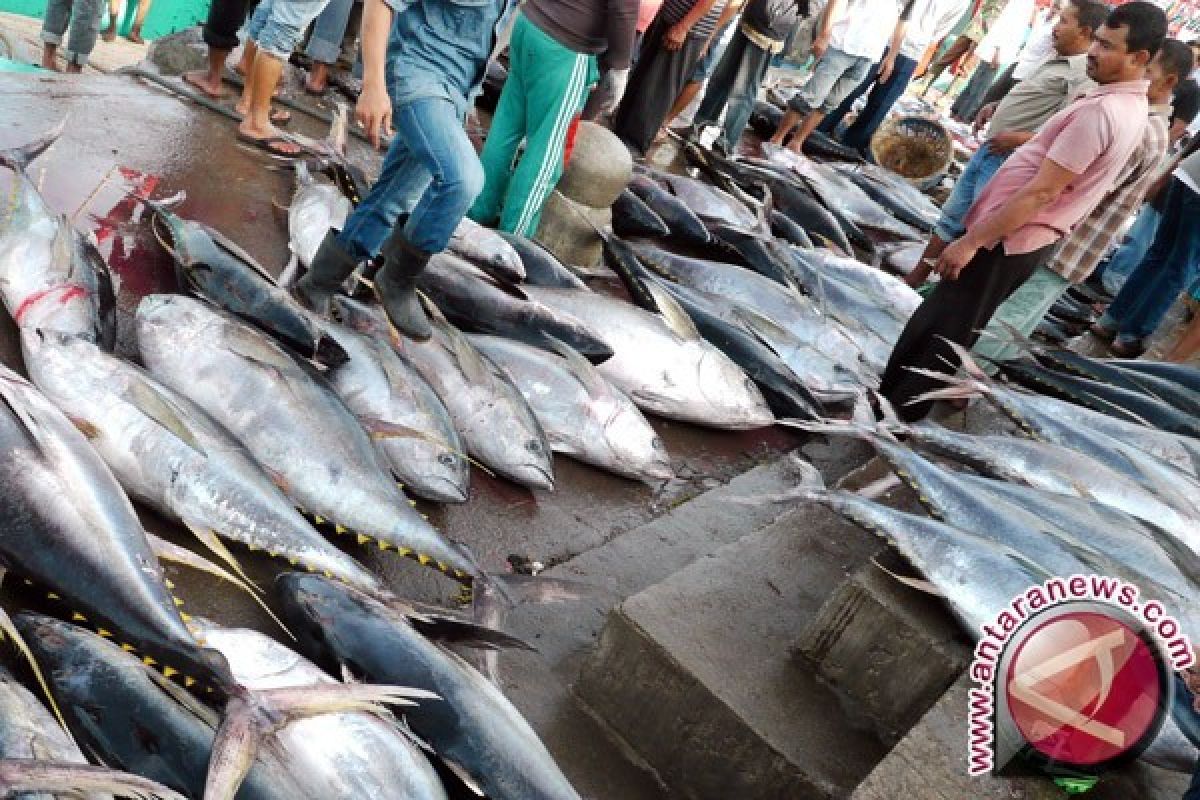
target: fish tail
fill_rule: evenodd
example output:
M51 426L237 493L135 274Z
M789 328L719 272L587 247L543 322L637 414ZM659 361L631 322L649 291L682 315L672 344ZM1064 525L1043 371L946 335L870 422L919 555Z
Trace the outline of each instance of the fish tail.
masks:
M63 132L69 117L65 116L55 127L38 137L21 146L0 151L0 163L16 171L23 171L28 164L43 153L56 142Z

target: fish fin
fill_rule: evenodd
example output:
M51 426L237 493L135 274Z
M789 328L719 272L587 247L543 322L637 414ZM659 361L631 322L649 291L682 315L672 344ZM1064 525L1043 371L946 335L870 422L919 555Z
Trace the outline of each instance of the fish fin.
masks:
M931 582L927 580L902 575L891 570L884 566L876 560L871 560L874 565L890 577L904 585L919 591L938 597L945 597L944 592Z
M684 339L693 341L702 339L700 334L691 318L683 308L663 287L653 280L645 280L643 283L659 308L660 314L670 328L679 336Z
M73 743L77 745L44 675L35 657L9 615L4 609L0 606L0 634L9 638L25 660L29 665L40 688L45 696L52 711L68 739ZM0 567L0 583L7 571Z
M282 271L278 281L280 287L285 288L289 287L295 282L300 266L298 258L295 252L290 252L289 260Z
M486 797L485 793L478 783L467 771L463 766L456 762L443 756L440 760L447 768L466 788L479 797Z
M84 797L100 791L117 797L135 800L185 800L184 795L146 778L102 767L73 763L18 759L0 760L0 786L17 796L26 796L26 792L59 796Z
M146 416L196 452L206 456L206 453L185 422L182 413L172 402L139 376L138 380L130 385L130 398L135 406Z
M174 700L184 709L209 728L215 730L219 727L221 720L217 713L197 699L194 695L159 672L151 667L145 666L145 673L158 687L162 691Z
M239 577L248 584L253 586L241 565L216 534L211 530L184 520L183 523L193 535L213 553L228 565L234 572ZM186 552L193 555L190 550Z
M488 626L442 614L421 614L416 616L409 616L409 623L423 635L432 640L448 644L476 649L494 650L499 649L517 649L536 652L536 648L519 638Z
M764 346L779 356L778 348L772 343L771 338L796 338L793 334L778 325L772 320L745 306L735 306L732 310L732 314L739 323Z
M32 161L41 155L58 140L65 128L70 115L67 115L55 126L41 135L21 146L0 151L0 163L14 170L21 171Z
M226 339L226 347L230 352L257 367L264 367L273 371L283 373L294 371L300 368L298 363L285 354L272 348L254 347L258 342L242 335L239 329L236 339Z
M346 103L338 101L336 105L336 110L332 116L330 130L325 142L331 152L342 158L346 158L349 126L348 119L348 107Z
M599 372L595 366L569 345L546 333L545 337L553 350L565 360L568 370L592 396L599 396L611 393L612 386Z
M277 286L278 282L274 276L252 256L239 245L214 228L202 223L196 223L212 240L215 244L246 264L272 285Z
M291 484L283 474L279 472L264 466L263 470L272 483L277 488L286 495L290 495L291 488Z
M237 587L252 597L256 602L287 635L295 641L295 637L274 613L262 598L259 591L248 581L231 573L218 565L192 551L147 533L147 538L157 558L179 564L212 575ZM222 550L226 553L233 564L237 564L236 560L212 532L193 527L185 521L185 525L207 546L223 558ZM240 573L240 565L234 568Z
M13 372L10 378L0 372L0 402L4 403L18 420L31 442L44 459L49 460L50 456L54 449L53 437L48 433L34 411L27 408L20 402L17 394L12 387L29 384Z
M364 416L357 416L358 420L364 429L374 439L385 439L402 438L425 439L430 438L425 433L404 425L389 422L374 417Z
M466 338L458 329L448 326L445 330L450 340L453 354L469 383L475 385L487 385L493 383L494 378L485 361L483 356Z

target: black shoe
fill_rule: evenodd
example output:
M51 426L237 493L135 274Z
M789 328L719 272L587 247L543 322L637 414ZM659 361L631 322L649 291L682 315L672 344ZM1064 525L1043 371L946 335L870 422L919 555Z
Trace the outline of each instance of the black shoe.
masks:
M397 229L382 246L383 265L375 277L374 283L378 297L394 327L405 335L417 341L427 341L432 335L431 326L415 290L416 280L428 263L432 254L413 247Z
M357 260L336 241L334 229L330 229L323 240L307 272L292 288L291 294L301 305L323 317L328 316L332 297L341 289L344 282L353 272L357 266Z

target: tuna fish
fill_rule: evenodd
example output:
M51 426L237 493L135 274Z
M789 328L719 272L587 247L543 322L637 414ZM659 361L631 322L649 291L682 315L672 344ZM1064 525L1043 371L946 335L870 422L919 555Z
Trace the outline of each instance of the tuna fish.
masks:
M232 562L232 556L214 536L224 537L367 589L380 588L374 576L319 535L267 477L247 450L225 429L185 397L164 386L137 367L104 352L86 340L49 332L26 332L25 345L32 379L84 434L131 496L184 525L220 556Z
M318 180L312 175L306 162L299 160L294 163L296 187L288 211L289 249L305 270L309 267L323 239L331 228L341 230L352 208L351 202L336 185Z
M321 665L348 665L369 680L403 680L412 686L438 694L440 701L425 701L406 711L405 720L455 774L464 779L479 795L498 800L580 800L577 794L531 727L497 687L459 657L418 633L404 617L348 588L311 576L284 574L276 581L286 619L298 630L301 648Z
M660 483L673 477L670 460L657 434L631 400L602 376L595 367L565 345L559 346L560 357L516 341L490 336L473 335L468 337L474 346L508 375L532 408L554 451L626 477L651 483Z
M525 268L524 282L535 285L582 289L587 288L581 279L568 267L560 262L556 256L535 240L503 232L497 232L519 255Z
M670 233L670 229L660 216L632 191L625 188L614 202L612 208L612 224L614 232L620 237L629 237L644 236L657 238L666 236Z
M444 787L418 745L391 723L365 711L350 711L297 720L284 727L276 736L276 749L292 780L302 786L309 795L330 800L447 800ZM197 631L213 647L227 656L237 680L251 689L268 690L338 683L331 677L302 656L256 631L222 627L206 620L197 620ZM441 702L431 693L419 702Z
M422 376L443 402L469 453L488 469L520 484L537 489L553 489L553 469L551 448L534 414L518 390L498 368L478 352L462 334L437 313L431 315L435 321L433 338L428 343L403 340L393 334L380 308L339 298L339 312L347 325L376 339L389 342Z
M61 125L53 131L21 148L0 151L0 164L15 172L10 196L0 201L0 296L17 325L24 329L49 329L86 336L110 351L116 334L115 296L107 266L91 241L72 227L66 217L52 212L25 170L29 161L50 146L63 129Z
M448 247L450 251L475 264L492 274L511 283L518 283L524 280L526 276L525 266L522 258L505 237L499 233L478 224L465 216L456 229Z
M693 329L676 330L662 317L601 293L529 287L527 291L540 302L578 317L603 331L614 350L614 357L600 366L600 373L631 397L641 409L670 418L710 427L730 429L752 429L772 424L774 419L759 390L740 368L717 349L700 338Z
M138 344L143 363L160 382L188 397L237 436L268 474L303 511L334 524L339 532L354 532L362 543L372 539L383 549L392 548L465 583L485 576L461 546L448 541L416 512L392 480L368 434L324 379L258 331L202 303L181 296L150 295L139 304L136 321Z
M628 187L636 195L665 222L669 229L671 237L681 242L702 245L706 244L712 239L703 223L688 206L665 189L650 177L643 175L634 175Z
M413 493L436 502L457 503L466 502L469 483L469 465L464 444L441 400L416 369L398 354L387 341L338 324L321 320L321 329L350 355L349 361L325 374L333 389L368 431L376 431L375 443L397 479ZM334 314L343 315L342 297L334 297Z
M535 346L550 348L552 341L561 341L569 345L597 364L612 356L612 351L599 332L577 318L539 303L532 299L518 286L496 282L473 265L450 254L440 254L432 259L418 280L418 286L455 325L472 332L497 334L519 339Z

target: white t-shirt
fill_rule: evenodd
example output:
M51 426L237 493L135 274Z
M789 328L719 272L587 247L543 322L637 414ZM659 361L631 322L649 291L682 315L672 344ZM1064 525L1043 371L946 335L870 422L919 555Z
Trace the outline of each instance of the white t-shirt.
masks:
M945 37L968 10L971 0L916 0L911 11L905 37L900 49L900 54L914 60L919 61L929 46Z
M1033 75L1039 67L1056 54L1053 37L1053 30L1056 23L1055 15L1047 14L1042 20L1032 31L1028 40L1019 54L1013 74L1013 78L1018 81L1027 79Z
M867 58L873 62L880 59L890 40L899 17L900 5L896 0L848 0L841 17L830 29L830 46L849 55Z
M1011 0L975 50L979 61L1004 65L1014 62L1027 37L1035 6L1035 0Z

